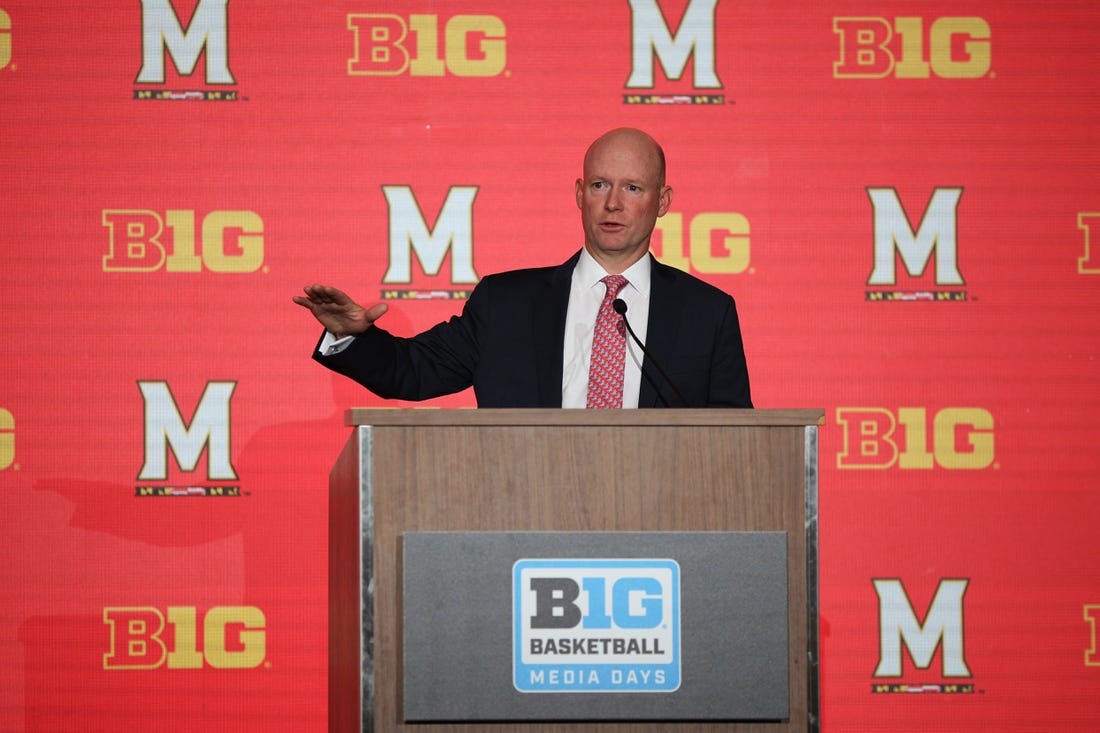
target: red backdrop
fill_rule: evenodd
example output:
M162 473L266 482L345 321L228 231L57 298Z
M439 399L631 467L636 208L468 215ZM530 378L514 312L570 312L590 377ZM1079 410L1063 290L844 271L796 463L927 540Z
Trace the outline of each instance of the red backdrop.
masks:
M1100 507L1097 413L1100 406L1100 142L1097 138L1100 6L1093 3L661 0L590 2L149 0L100 3L0 1L0 263L4 333L0 388L0 599L0 730L324 730L326 723L326 474L346 436L342 409L381 402L308 360L319 329L289 298L308 282L335 283L365 302L392 299L386 326L409 334L455 312L478 276L508 268L563 262L582 242L572 189L587 142L614 125L643 126L665 144L675 199L654 240L659 256L728 290L738 301L757 406L826 408L820 447L822 722L826 731L1093 731L1100 722L1100 575L1093 532ZM472 405L469 393L437 401L437 408Z

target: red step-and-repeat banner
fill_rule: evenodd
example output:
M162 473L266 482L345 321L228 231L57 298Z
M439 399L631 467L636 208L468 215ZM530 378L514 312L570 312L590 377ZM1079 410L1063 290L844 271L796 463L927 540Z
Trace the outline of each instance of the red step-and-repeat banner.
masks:
M675 198L653 241L659 258L708 280L736 297L758 408L825 407L820 447L821 712L825 731L1095 731L1100 724L1100 556L1096 551L1100 463L1100 4L859 0L610 0L543 3L496 0L129 0L98 3L0 0L0 272L3 279L0 399L0 729L7 731L144 730L322 731L326 727L326 475L346 437L344 408L384 403L309 361L319 326L289 299L310 281L339 285L363 303L390 302L384 326L409 335L454 313L481 275L566 260L583 241L572 189L588 142L615 125L644 127L665 145ZM428 406L470 407L468 392Z

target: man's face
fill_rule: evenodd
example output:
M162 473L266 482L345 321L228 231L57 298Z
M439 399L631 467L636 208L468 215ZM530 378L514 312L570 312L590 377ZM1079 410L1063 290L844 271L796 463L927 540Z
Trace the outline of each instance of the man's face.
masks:
M585 160L584 177L576 181L576 200L582 216L586 248L607 270L620 272L647 253L656 219L666 213L671 202L671 189L660 184L660 162L650 141L627 135L621 135L599 140L590 150Z

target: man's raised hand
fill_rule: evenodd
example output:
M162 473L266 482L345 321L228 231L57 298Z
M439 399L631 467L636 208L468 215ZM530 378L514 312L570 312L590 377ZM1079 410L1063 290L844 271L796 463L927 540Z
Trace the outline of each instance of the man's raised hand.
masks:
M378 303L366 310L341 290L334 287L317 284L313 284L302 288L306 296L294 296L292 301L309 310L328 332L339 338L348 335L357 335L364 332L381 316L387 311L388 307L385 303Z

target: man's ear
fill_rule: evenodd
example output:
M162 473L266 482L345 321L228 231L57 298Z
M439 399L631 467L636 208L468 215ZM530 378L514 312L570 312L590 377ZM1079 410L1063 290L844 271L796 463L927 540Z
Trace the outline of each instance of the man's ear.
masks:
M661 192L658 213L658 217L663 217L668 211L670 209L673 196L673 189L669 186L664 186Z

